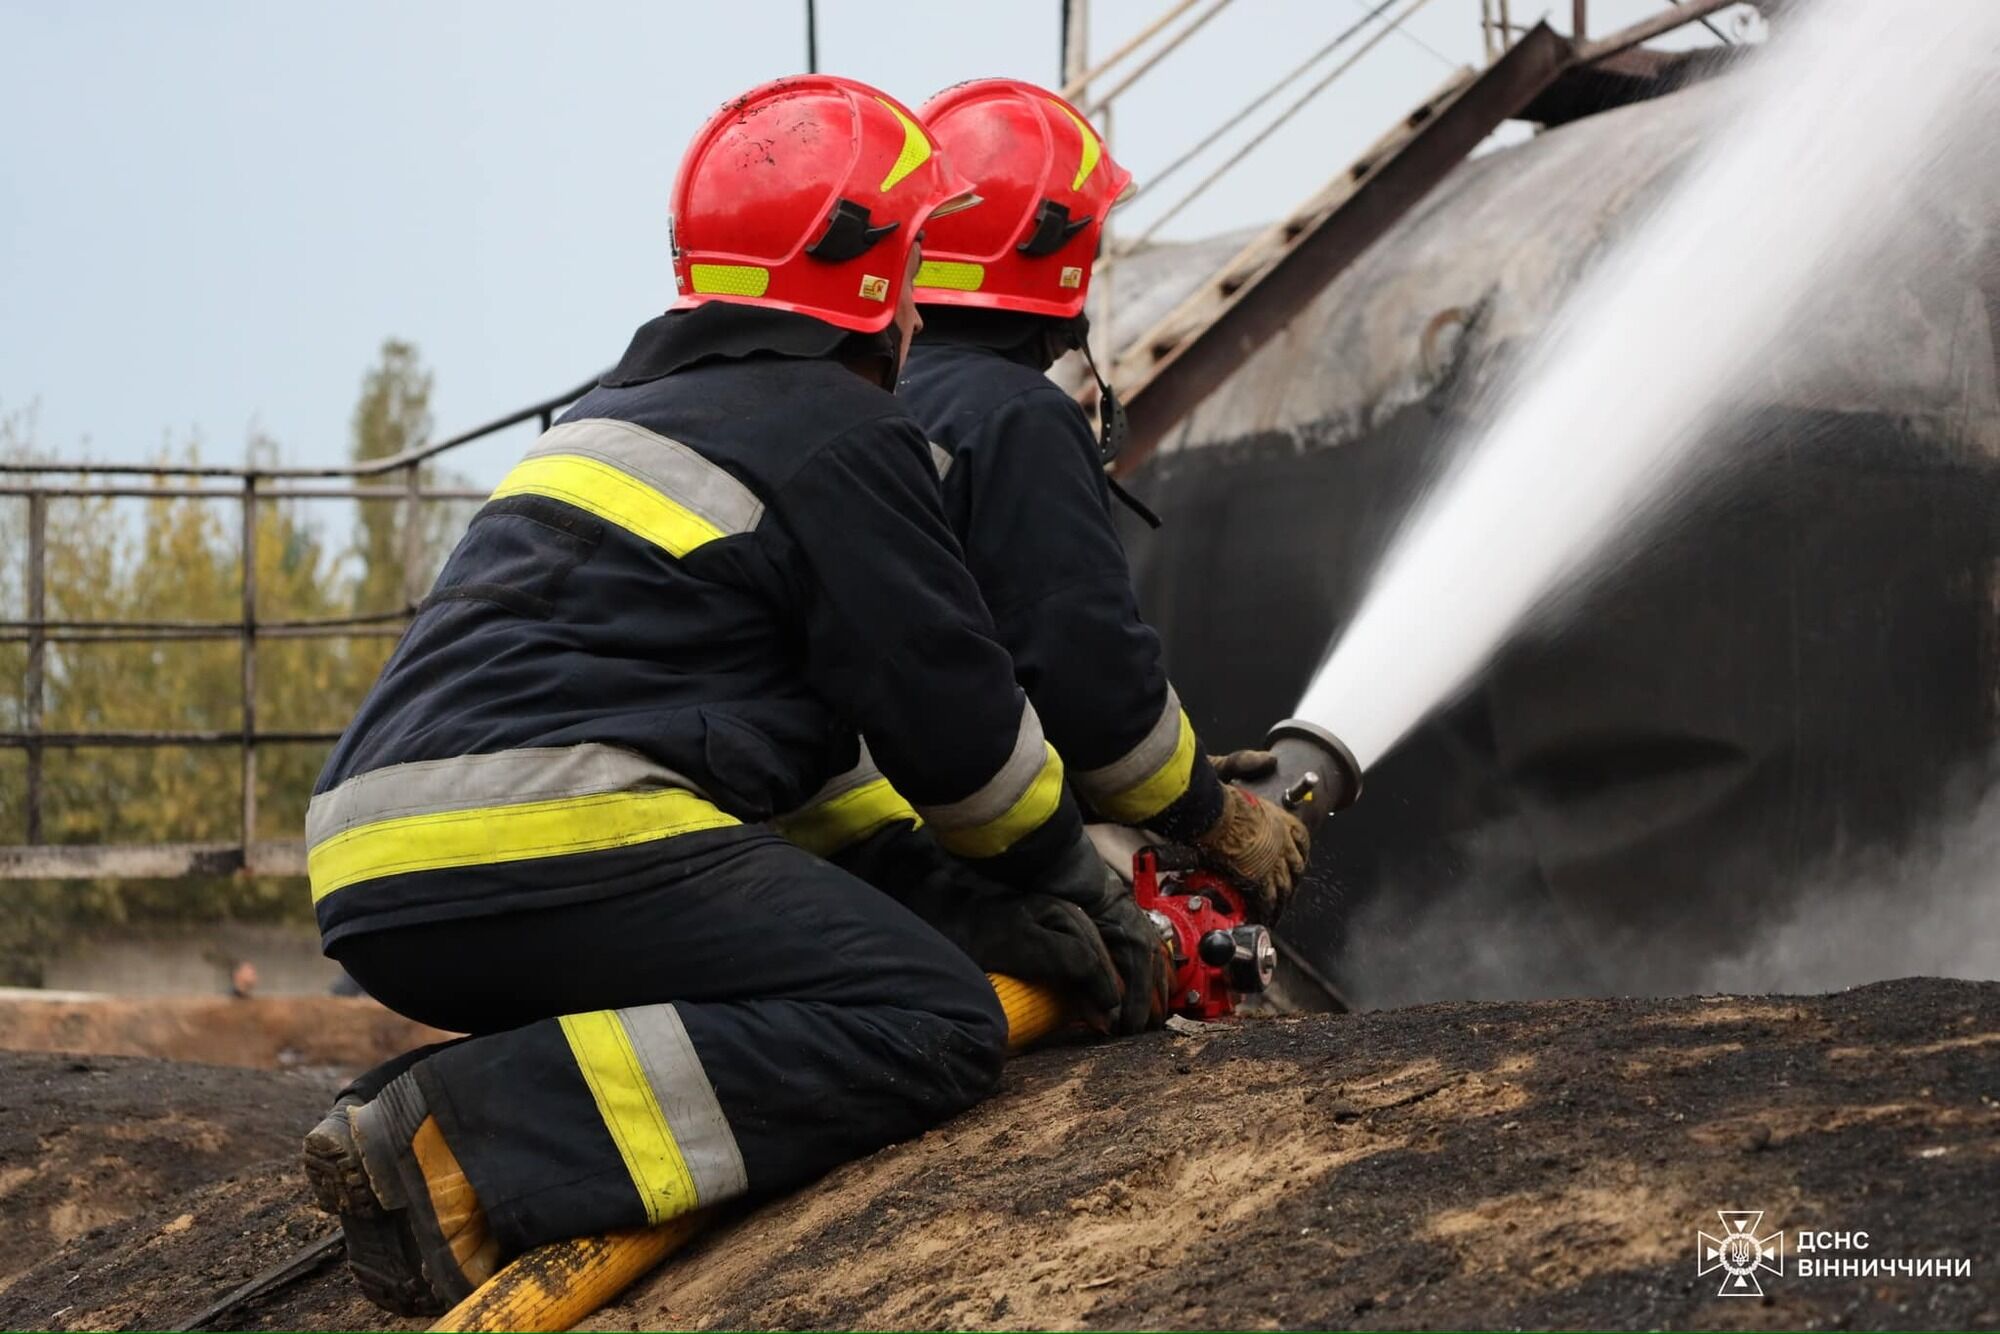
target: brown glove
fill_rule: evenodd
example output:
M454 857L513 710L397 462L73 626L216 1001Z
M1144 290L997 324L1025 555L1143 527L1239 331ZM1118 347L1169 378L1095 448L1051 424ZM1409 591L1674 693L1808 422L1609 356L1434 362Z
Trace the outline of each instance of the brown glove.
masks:
M1253 920L1268 923L1276 922L1306 865L1311 836L1301 822L1282 807L1260 799L1227 781L1223 782L1224 808L1216 823L1196 839L1196 846L1207 858L1241 883L1249 893L1248 911ZM1240 752L1215 762L1220 775L1223 764L1256 752Z
M1219 756L1209 756L1209 761L1218 778L1225 782L1264 777L1276 768L1278 757L1271 751L1254 749L1241 749Z

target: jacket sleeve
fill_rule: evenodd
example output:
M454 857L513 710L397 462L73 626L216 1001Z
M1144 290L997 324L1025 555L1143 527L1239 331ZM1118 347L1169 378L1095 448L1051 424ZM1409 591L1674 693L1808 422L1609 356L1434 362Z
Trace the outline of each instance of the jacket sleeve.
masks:
M840 854L890 828L914 830L922 823L911 804L898 793L875 764L864 743L856 764L828 781L799 808L774 818L771 824L779 834L808 851L848 867ZM857 871L861 878L884 888L878 879Z
M958 501L969 567L991 607L999 634L1051 740L1071 765L1069 777L1086 802L1104 818L1184 839L1205 831L1220 814L1223 794L1166 674L1159 637L1139 616L1128 563L1111 521L1108 492L1092 435L1080 408L1057 387L1031 389L999 406L977 430L977 446L958 455L966 474L947 478L947 486L968 488Z
M943 515L934 466L923 434L905 417L884 417L853 428L817 453L772 499L772 514L794 548L809 681L816 692L857 724L880 773L927 824L942 847L1007 883L1032 888L1082 841L1081 818L1065 787L1062 763L1014 678L1013 667Z

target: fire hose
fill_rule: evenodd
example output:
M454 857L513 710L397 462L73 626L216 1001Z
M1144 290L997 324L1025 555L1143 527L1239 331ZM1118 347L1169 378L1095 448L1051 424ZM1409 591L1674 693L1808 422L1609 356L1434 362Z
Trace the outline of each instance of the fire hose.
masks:
M611 1301L700 1232L714 1211L697 1210L658 1225L548 1243L518 1256L431 1327L435 1331L568 1330ZM1226 879L1174 850L1148 847L1136 854L1133 870L1133 895L1160 929L1174 959L1174 1013L1190 1019L1215 1020L1229 1016L1241 996L1264 990L1274 973L1278 956L1268 928L1246 922L1242 898ZM1289 719L1272 729L1266 744L1279 758L1273 774L1242 785L1260 799L1282 803L1310 827L1353 802L1361 790L1361 770L1344 744L1317 725ZM1068 1020L1067 1004L1055 991L1000 974L988 974L1007 1020L1009 1051L1018 1052L1059 1030Z

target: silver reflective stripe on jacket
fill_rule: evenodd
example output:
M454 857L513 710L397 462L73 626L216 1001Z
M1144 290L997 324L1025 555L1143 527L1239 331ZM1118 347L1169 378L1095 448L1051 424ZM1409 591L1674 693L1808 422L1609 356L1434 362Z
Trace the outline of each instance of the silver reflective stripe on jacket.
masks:
M1080 792L1095 806L1101 807L1149 779L1173 758L1180 744L1182 727L1182 705L1170 684L1161 713L1144 737L1122 756L1108 764L1094 769L1072 772L1072 778Z
M353 828L399 817L618 792L670 787L701 792L691 780L632 751L599 743L586 743L564 747L528 748L392 765L355 776L310 800L306 817L306 840L309 847Z
M554 455L574 455L598 460L633 477L708 522L723 534L745 533L757 527L765 505L744 483L688 446L633 423L607 418L592 418L561 424L546 432L524 456L524 460Z

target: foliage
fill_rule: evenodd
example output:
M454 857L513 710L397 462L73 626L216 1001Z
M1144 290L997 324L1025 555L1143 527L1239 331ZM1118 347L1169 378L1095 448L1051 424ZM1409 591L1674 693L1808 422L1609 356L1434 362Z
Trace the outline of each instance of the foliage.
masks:
M136 500L53 498L47 510L47 612L61 621L240 621L242 616L242 508L237 501L160 496ZM45 751L42 837L52 843L235 843L241 821L241 749L227 744L172 748L112 747ZM44 726L48 731L155 730L229 732L242 728L242 655L234 634L146 643L51 643L45 657ZM187 880L8 884L8 911L0 915L0 982L33 980L38 956L65 932L87 924L143 920L310 916L309 895L297 878L211 877ZM253 537L259 621L336 617L363 610L399 610L407 605L401 506L363 504L349 550L332 550L296 502L277 500L258 504ZM259 730L338 730L372 682L392 642L386 638L264 638L257 643L256 721ZM391 340L367 375L353 421L352 453L359 459L382 457L422 442L428 433L431 380L410 345ZM259 747L257 837L297 839L325 745ZM25 615L25 500L0 500L0 600L9 620ZM21 751L0 751L0 842L20 842L26 833L26 765ZM18 730L26 709L24 644L0 642L0 679L16 684L0 700L0 730ZM416 553L428 571L440 557L455 516L427 513ZM0 417L0 457L33 457L33 419ZM259 438L249 445L253 461L274 462L275 445Z

